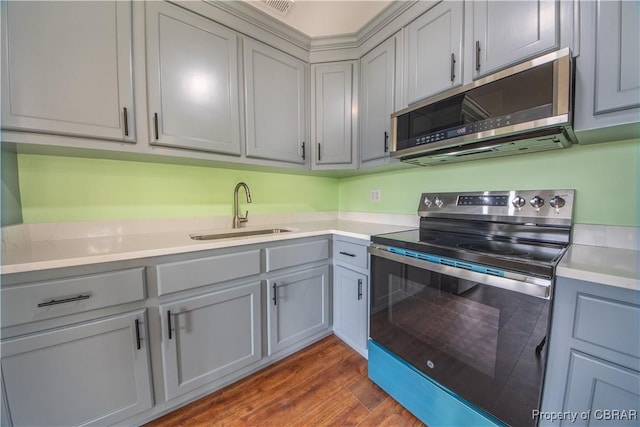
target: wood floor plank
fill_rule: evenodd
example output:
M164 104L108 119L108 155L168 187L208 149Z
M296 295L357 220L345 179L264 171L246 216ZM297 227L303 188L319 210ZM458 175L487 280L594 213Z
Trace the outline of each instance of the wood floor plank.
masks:
M367 361L335 336L330 336L248 377L149 423L148 427L189 426L375 426L379 425L400 426L422 426L420 422L367 378Z

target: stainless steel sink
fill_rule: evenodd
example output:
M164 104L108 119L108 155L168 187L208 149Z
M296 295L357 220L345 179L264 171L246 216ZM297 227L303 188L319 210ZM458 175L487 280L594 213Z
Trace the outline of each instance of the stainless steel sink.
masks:
M190 238L194 240L214 240L231 238L240 237L246 237L259 235L276 234L294 231L290 229L280 228L269 228L271 229L266 229L246 230L229 232L208 234L200 235L190 235Z

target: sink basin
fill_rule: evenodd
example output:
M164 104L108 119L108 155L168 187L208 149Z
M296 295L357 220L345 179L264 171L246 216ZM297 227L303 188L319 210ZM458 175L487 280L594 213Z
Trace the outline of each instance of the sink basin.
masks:
M199 235L191 235L190 238L194 240L214 240L231 238L240 237L246 237L260 235L276 234L294 231L290 229L278 228L271 228L269 229L241 230L230 232L209 234Z

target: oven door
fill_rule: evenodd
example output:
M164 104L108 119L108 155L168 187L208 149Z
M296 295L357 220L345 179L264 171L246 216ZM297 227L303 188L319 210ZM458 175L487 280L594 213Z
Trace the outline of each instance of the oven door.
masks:
M369 250L371 257L370 338L444 387L508 424L520 426L535 425L531 410L539 408L546 357L545 339L548 331L550 300L526 294L528 287L514 286L513 290L500 278L452 266L438 264L397 254L372 246Z

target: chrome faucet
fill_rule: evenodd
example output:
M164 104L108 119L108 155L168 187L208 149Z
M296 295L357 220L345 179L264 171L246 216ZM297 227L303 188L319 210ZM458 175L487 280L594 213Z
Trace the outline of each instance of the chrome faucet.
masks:
M244 217L238 215L239 210L238 193L240 188L243 187L245 190L247 203L252 203L249 187L243 182L239 182L236 186L234 192L233 218L232 228L240 228L240 224L248 221L248 209Z

